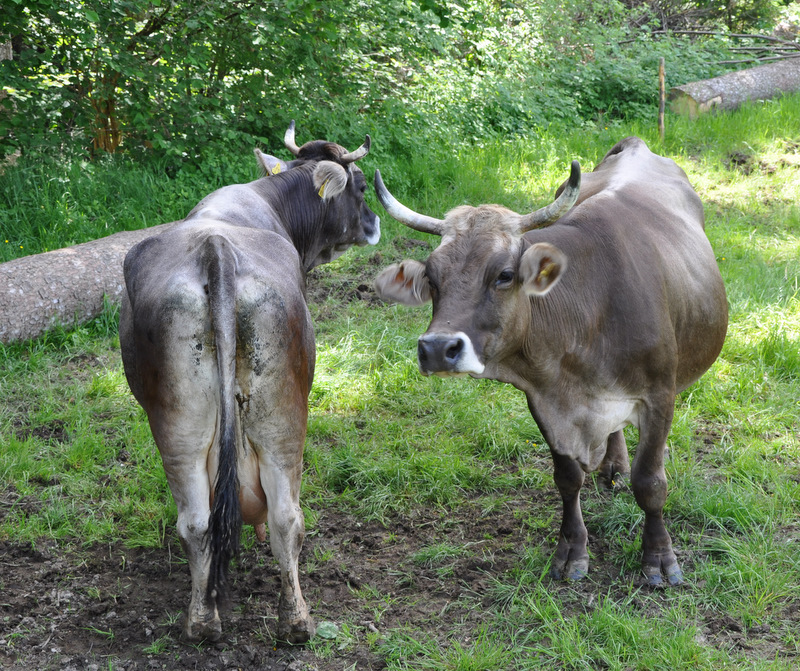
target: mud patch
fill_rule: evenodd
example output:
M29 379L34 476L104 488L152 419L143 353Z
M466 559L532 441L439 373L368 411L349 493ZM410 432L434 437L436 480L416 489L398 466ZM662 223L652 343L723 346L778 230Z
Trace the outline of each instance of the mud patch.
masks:
M223 638L219 643L190 645L181 640L181 618L189 598L189 570L173 530L160 549L126 548L122 543L84 548L48 542L36 546L0 541L0 667L16 671L57 670L250 669L283 671L372 670L387 668L380 647L387 632L423 630L442 643L455 630L470 636L485 625L487 611L498 609L497 579L513 580L528 542L554 544L555 529L532 528L525 519L546 519L555 509L557 495L553 492L524 491L488 512L480 499L466 501L455 510L417 508L412 514L395 516L386 526L335 510L323 510L306 540L300 561L302 588L317 623L335 623L338 635L306 646L290 647L274 641L280 574L267 544L255 543L248 527L249 541L231 570L233 608L223 615ZM643 581L606 559L614 553L590 526L591 578L577 583L551 582L549 587L566 616L579 616L606 597L628 602L647 616L662 616L660 601L638 596ZM729 616L709 611L698 618L703 644L749 651L746 655L769 659L782 653L780 632L750 627ZM697 558L686 549L679 554L687 570ZM785 614L800 622L800 607Z

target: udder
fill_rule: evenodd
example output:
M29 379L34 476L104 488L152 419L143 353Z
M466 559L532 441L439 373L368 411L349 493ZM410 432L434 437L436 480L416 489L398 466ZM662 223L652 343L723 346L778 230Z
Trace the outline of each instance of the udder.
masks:
M268 513L267 498L260 481L260 466L255 450L249 449L247 455L243 457L240 451L237 463L237 472L239 483L239 498L242 522L254 526L258 539L263 542L266 538L266 525ZM218 467L217 450L213 449L209 451L208 464L208 469L210 496L209 506L213 505L215 481Z
M268 511L266 495L261 484L259 462L255 451L249 450L246 458L238 460L238 473L240 485L239 496L242 519L245 524L251 524L256 527L266 524Z

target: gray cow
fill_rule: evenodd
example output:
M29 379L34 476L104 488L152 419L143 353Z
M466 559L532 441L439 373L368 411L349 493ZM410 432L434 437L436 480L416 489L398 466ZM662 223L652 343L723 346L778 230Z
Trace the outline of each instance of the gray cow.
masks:
M268 176L247 184L224 187L207 196L176 226L133 247L123 263L126 289L120 316L120 337L125 373L134 396L145 409L178 511L177 529L189 562L193 590L183 629L190 640L220 638L221 626L218 606L227 599L227 565L237 551L242 523L252 524L263 541L268 523L272 550L280 565L281 587L277 636L292 642L305 642L315 631L298 581L298 558L304 537L304 522L299 500L309 395L315 366L314 333L305 297L306 273L317 265L332 260L353 245L375 244L380 236L379 218L365 205L366 179L354 162L368 154L370 139L353 153L334 143L316 141L297 147L292 122L284 141L297 159L287 162L255 152Z
M667 493L664 458L676 394L694 382L712 365L721 350L728 326L726 294L713 251L705 235L702 203L682 170L673 161L653 154L641 139L629 137L611 149L594 171L581 178L577 161L556 202L532 214L520 215L499 206L457 207L441 220L415 213L395 201L376 172L377 195L391 216L414 229L442 236L441 244L424 263L408 260L385 269L375 281L381 297L414 306L433 300L433 320L418 342L418 364L423 375L468 375L507 382L526 393L529 409L550 448L554 463L554 479L563 501L563 519L551 570L554 577L582 578L588 571L587 535L578 498L585 474L598 469L608 476L630 473L632 490L645 515L642 545L643 570L651 585L682 583L682 576L662 515ZM631 469L622 429L630 423L639 429L639 441Z

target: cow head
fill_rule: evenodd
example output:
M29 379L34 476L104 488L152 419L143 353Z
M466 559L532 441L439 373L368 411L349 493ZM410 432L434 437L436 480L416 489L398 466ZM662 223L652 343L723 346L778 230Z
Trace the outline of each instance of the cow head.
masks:
M580 186L580 166L575 160L568 181L555 202L530 214L521 215L500 206L458 207L441 220L416 213L396 201L387 190L378 171L375 177L376 192L381 203L392 217L416 230L442 236L441 243L424 264L410 259L388 267L375 279L376 292L383 298L409 305L419 305L432 300L433 316L429 329L418 339L418 360L422 374L483 376L487 366L502 359L507 352L519 350L530 319L529 297L543 297L558 284L567 265L567 258L557 247L545 242L531 243L522 236L527 231L549 225L564 215L577 202Z
M321 140L310 141L299 147L295 141L295 126L293 121L285 133L284 143L297 159L271 167L270 172L274 173L300 166L311 166L313 183L317 198L324 208L322 226L315 231L313 249L306 254L306 265L307 269L336 258L353 245L376 244L380 238L380 218L366 205L365 196L367 184L364 174L355 162L368 154L371 142L369 135L357 150L350 152L338 144Z

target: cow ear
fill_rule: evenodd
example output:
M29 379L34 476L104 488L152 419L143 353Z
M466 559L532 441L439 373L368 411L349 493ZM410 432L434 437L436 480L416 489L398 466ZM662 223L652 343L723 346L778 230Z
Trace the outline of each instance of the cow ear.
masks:
M287 171L289 167L287 163L273 156L265 154L257 148L253 150L263 177Z
M375 289L379 297L386 301L392 301L411 306L420 306L431 299L429 283L425 275L425 267L422 263L412 260L406 260L398 264L392 264L381 272L374 281Z
M320 161L315 168L313 175L314 185L323 200L327 200L336 196L343 192L347 184L348 174L346 170L340 164L330 161Z
M520 275L522 282L523 291L528 295L544 296L560 281L561 277L567 266L567 257L563 252L554 246L547 243L535 243L524 252L520 264Z

